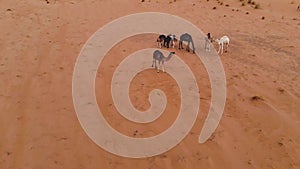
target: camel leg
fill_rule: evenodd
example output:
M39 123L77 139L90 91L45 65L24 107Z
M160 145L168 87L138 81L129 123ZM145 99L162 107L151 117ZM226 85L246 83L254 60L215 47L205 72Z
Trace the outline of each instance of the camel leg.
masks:
M219 44L218 54L219 53L220 53L221 48L221 44Z
M162 61L162 69L165 74L165 72L164 61L163 63Z
M153 59L152 66L153 68L155 66L156 68L156 63L155 59Z
M227 52L229 47L229 43L227 43L226 48L226 52Z
M221 54L223 54L224 46L223 42L221 45Z
M188 43L186 47L186 51L190 52L188 51L190 51L189 47L190 49L189 45L190 47L190 41L188 41Z
M161 62L159 60L157 68L157 72L158 74L160 70L159 66L160 68Z
M190 41L192 45L192 49L194 55L195 52L195 47L193 41L192 40Z
M179 50L183 49L183 42L181 40L179 43Z
M205 46L206 44L206 51L210 51L210 45L211 45L208 38L207 40L206 38Z
M208 51L210 51L210 47L208 43L206 42L205 46L205 50Z

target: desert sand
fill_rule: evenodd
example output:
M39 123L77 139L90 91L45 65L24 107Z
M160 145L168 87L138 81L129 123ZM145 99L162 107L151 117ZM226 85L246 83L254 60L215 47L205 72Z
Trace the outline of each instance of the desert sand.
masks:
M300 168L300 47L300 12L296 11L299 1L293 0L254 0L260 7L256 9L245 1L245 6L238 0L223 0L222 3L214 0L182 0L170 1L146 0L142 2L138 0L88 0L84 1L78 0L67 1L63 0L1 0L0 5L0 155L0 169L7 169L92 169L96 168L115 169L175 169L210 168L219 169L223 168L242 169L285 169ZM153 157L138 159L124 158L107 152L95 144L86 134L79 123L74 109L72 97L72 78L75 62L84 44L93 33L109 22L120 17L138 12L162 12L177 15L191 22L205 32L211 32L214 37L229 36L231 40L228 52L221 55L227 81L227 100L223 116L217 129L210 139L203 144L198 144L198 138L210 105L211 93L208 75L203 64L195 55L174 49L189 66L195 75L201 96L200 111L195 124L186 138L178 145L166 153ZM98 70L95 86L98 104L110 125L120 132L131 137L147 137L157 135L170 126L176 118L180 103L179 89L174 80L168 74L158 73L152 69L142 72L135 77L130 86L130 97L133 104L139 110L149 109L148 94L153 88L159 88L165 92L169 102L164 114L154 122L147 124L138 124L129 121L120 116L114 106L110 92L111 77L118 64L127 56L137 50L156 46L156 34L147 34L131 37L121 42L111 49L101 64Z

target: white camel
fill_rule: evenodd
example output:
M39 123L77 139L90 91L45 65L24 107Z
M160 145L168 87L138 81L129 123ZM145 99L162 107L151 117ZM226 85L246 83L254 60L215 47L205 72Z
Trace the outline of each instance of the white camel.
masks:
M220 50L222 55L223 53L224 43L226 45L226 49L225 52L227 52L229 46L230 38L229 40L228 36L224 36L219 39L215 39L215 42L217 42L219 46L218 54L219 52L220 54Z
M152 67L155 67L156 68L158 73L159 73L159 66L163 67L162 68L163 72L165 72L164 63L165 62L169 61L171 58L175 53L176 52L170 52L170 53L166 58L161 51L157 50L155 50L153 54L153 58ZM157 60L158 62L159 65L157 67Z

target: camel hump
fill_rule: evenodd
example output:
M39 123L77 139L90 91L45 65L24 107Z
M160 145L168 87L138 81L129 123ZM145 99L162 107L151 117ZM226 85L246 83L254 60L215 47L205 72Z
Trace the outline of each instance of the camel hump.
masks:
M162 55L162 52L158 50L155 50L153 54L153 56L157 56Z
M220 41L228 41L229 42L230 41L229 37L225 35L226 36L221 37Z

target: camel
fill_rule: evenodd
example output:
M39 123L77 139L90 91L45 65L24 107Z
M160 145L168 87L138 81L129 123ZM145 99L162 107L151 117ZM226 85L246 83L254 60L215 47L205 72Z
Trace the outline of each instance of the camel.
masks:
M175 53L176 52L170 52L168 56L166 58L161 51L157 50L155 50L153 54L153 58L152 67L155 67L157 69L157 73L159 73L159 66L163 67L162 68L163 72L165 72L164 66L164 62L166 62L170 60L171 58ZM157 67L157 60L158 62L159 65Z
M175 43L177 40L175 36L175 35L170 34L167 36L166 36L162 34L157 38L157 47L162 48L162 46L169 48L169 47L173 46L173 48L175 47Z
M211 34L209 33L208 33L206 38L205 36L205 49L206 51L210 51L211 44L212 40Z
M222 55L223 53L223 49L224 43L226 45L226 49L225 52L227 52L229 46L230 38L229 40L228 36L224 36L219 39L215 39L215 42L217 42L219 46L218 54L219 52L220 54L220 50Z
M183 42L186 41L188 43L186 49L189 53L190 50L190 43L192 43L193 53L195 53L195 49L194 44L192 38L192 36L190 34L186 33L185 33L180 36L179 45L179 50L182 49L183 49Z
M169 40L168 44L166 45L169 47L171 47L171 45L174 49L175 47L175 45L177 41L177 39L175 35L170 34L167 36L167 40Z
M165 41L167 37L164 35L163 34L159 35L159 37L157 39L157 47L162 48L162 44L164 43L165 45Z
M171 37L169 35L165 38L164 43L164 47L170 48L168 47L170 47Z

